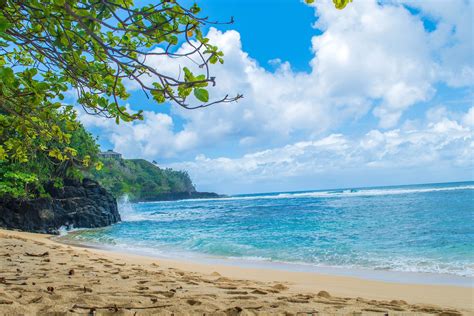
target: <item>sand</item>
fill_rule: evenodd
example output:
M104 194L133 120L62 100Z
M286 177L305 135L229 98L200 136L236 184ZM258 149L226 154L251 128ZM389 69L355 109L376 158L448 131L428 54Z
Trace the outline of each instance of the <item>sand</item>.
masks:
M0 230L0 315L378 315L474 315L473 288L446 286L402 284L364 280L356 278L322 275L310 273L245 268L189 263L181 261L165 260L111 252L98 249L88 249L57 243L45 235Z

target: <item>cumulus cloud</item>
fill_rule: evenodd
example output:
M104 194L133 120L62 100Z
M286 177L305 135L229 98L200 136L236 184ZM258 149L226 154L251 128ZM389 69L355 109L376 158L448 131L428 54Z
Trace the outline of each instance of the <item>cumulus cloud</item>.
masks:
M86 126L100 127L104 132L106 139L127 156L155 159L174 157L182 153L197 154L222 146L233 147L232 153L238 157L211 158L200 154L195 161L175 165L191 171L196 179L212 179L218 173L230 179L238 177L251 181L270 178L277 173L288 177L361 164L369 168L386 168L411 165L418 160L425 163L450 159L460 166L466 165L472 148L471 133L474 112L472 108L465 114L454 113L445 107L434 107L428 111L425 125L421 126L417 119L409 120L403 114L418 103L430 101L438 93L437 89L440 84L450 87L471 87L474 80L472 19L474 10L472 1L427 1L395 0L381 4L377 0L355 1L343 11L335 10L331 0L315 1L316 21L314 27L321 31L308 43L314 54L308 72L294 72L289 62L276 59L269 61L274 71L267 70L242 49L240 34L234 30L223 32L211 27L207 37L225 53L225 64L212 66L210 71L217 79L217 86L210 88L211 96L243 94L245 98L236 103L219 104L203 110L189 111L173 106L170 115L146 111L144 121L120 125L94 118L81 117ZM344 125L372 115L378 122L378 129L362 131L366 135L357 139L338 132ZM181 73L183 66L196 67L191 61L151 57L146 62L164 73L176 76ZM185 43L179 50L185 51L190 48ZM428 29L424 23L431 20L432 27ZM129 88L136 88L130 81Z
M344 97L350 100L359 98L364 102L374 104L379 103L372 112L379 118L381 127L387 128L395 126L405 110L417 102L427 100L433 93L434 73L436 65L431 57L427 34L421 21L401 6L380 5L373 1L359 1L352 4L343 13L332 10L330 2L317 2L316 11L319 17L315 26L323 30L322 35L313 37L312 44L315 57L311 62L318 86L323 87L329 97Z
M102 131L100 136L108 140L114 145L114 149L122 153L126 158L135 158L139 157L149 159L154 159L157 157L165 158L174 156L185 150L193 147L197 142L197 136L189 131L183 130L176 132L174 130L174 125L172 117L166 114L147 111L144 112L145 121L139 121L128 123L115 124L114 120L108 119L98 116L88 115L78 108L79 117L80 121L89 129L99 128Z
M469 127L474 128L474 107L473 105L463 117L463 123L467 126L471 126Z
M445 1L433 0L420 1L410 0L399 0L399 3L418 9L423 18L431 20L436 23L436 28L429 33L428 37L433 59L439 64L438 73L440 79L452 86L462 86L471 85L474 80L474 69L473 48L474 29L472 23L474 15L474 2L462 0Z
M315 178L356 169L367 174L381 170L414 170L431 166L449 166L471 172L474 165L474 136L468 115L472 115L473 107L467 113L459 115L459 120L440 117L432 122L427 114L427 119L416 127L411 126L383 131L376 129L370 131L360 137L355 138L341 134L334 134L315 140L298 142L279 147L246 154L240 157L232 158L227 157L209 158L200 154L192 161L170 164L171 167L188 170L193 177L199 180L198 185L219 188L221 184L243 188L247 185L259 182L268 185L277 179L288 179L300 177Z
M334 9L331 1L316 1L315 10L318 19L314 26L323 32L313 38L311 44L314 55L309 73L293 72L289 63L276 59L269 62L277 69L273 72L265 70L247 52L243 51L239 32L232 30L223 32L210 28L208 35L212 43L221 48L225 54L225 64L212 67L211 71L217 78L217 86L211 89L211 95L217 96L242 94L246 97L238 103L217 105L202 111L189 111L174 107L172 114L186 120L182 131L187 135L194 135L197 143L189 144L188 149L208 146L220 141L232 142L241 147L255 148L262 144L275 146L290 141L294 135L318 136L333 131L346 122L356 120L370 112L378 118L380 127L389 128L396 126L405 111L417 103L431 99L436 92L435 85L440 82L455 86L471 85L472 79L472 29L469 25L469 20L472 16L472 3L460 1L444 5L442 1L415 2L405 1L403 4L418 8L421 13L414 15L403 5L397 2L382 5L374 0L353 2L342 12ZM167 74L179 75L183 66L195 67L191 61L167 59L162 57L150 57L147 61L149 65ZM425 30L422 18L427 16L437 21L435 31ZM178 52L188 51L189 46L185 43Z

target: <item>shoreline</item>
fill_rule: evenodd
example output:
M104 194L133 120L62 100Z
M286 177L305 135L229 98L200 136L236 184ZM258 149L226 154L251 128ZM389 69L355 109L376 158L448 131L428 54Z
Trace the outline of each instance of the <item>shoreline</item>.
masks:
M474 277L442 273L410 271L376 270L367 268L314 265L309 263L272 261L268 260L258 260L251 258L246 258L217 256L188 252L163 252L150 248L136 249L128 249L124 246L119 246L96 243L84 243L54 235L49 238L56 242L67 245L83 248L88 248L102 250L118 254L133 255L159 260L167 260L171 262L187 262L193 264L211 266L222 266L249 269L271 270L275 271L303 273L341 277L351 277L363 280L402 284L427 285L444 285L468 288L474 290Z
M42 307L51 311L73 307L72 301L76 302L74 307L90 301L105 304L113 302L124 305L123 309L143 308L151 300L156 304L163 298L159 295L172 295L173 299L165 297L167 308L178 314L193 311L223 311L227 308L272 312L317 310L322 313L384 312L403 311L420 315L448 312L452 315L474 315L473 301L474 289L464 287L445 285L404 284L361 279L357 277L332 275L219 265L209 265L181 260L161 259L94 248L86 248L60 243L51 239L52 235L45 235L4 230L0 230L0 239L4 253L0 260L19 260L15 263L5 264L2 273L3 281L9 278L4 268L11 265L12 273L18 280L26 269L29 277L36 275L39 261L44 267L44 280L40 277L32 283L25 281L23 287L34 287L30 291L36 295L41 292ZM18 284L14 289L24 291L18 298L0 290L0 301L8 302L0 305L0 313L6 308L35 308L34 303L24 307L21 302L28 292ZM49 303L48 299L57 294L46 292L47 284L61 291L56 299ZM76 279L67 273L67 269L81 271L84 279ZM36 255L46 249L48 258L47 262ZM69 297L67 292L72 282L78 287ZM0 282L0 289L5 289L5 282ZM36 254L32 256L27 254L26 249ZM143 305L129 306L138 302ZM163 291L168 288L171 293ZM122 274L127 274L126 280Z

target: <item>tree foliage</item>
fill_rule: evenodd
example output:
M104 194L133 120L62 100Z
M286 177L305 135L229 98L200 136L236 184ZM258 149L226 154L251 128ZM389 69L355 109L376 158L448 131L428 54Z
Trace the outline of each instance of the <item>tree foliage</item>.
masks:
M170 169L162 169L145 160L139 159L119 159L103 158L103 169L99 171L92 170L86 174L87 176L97 181L117 198L124 196L128 196L133 201L157 200L161 194L168 193L195 192L195 188L188 174L183 171L177 171Z
M48 144L51 148L55 148L57 151L49 153L41 150L35 150L36 146L41 146L42 141L35 144L36 137L32 142L31 147L31 152L27 159L19 161L9 160L0 160L0 196L5 195L9 195L15 197L32 197L45 194L44 188L44 184L48 183L52 183L57 186L61 186L64 178L81 178L84 171L88 170L90 165L95 165L99 170L102 165L98 158L99 148L91 134L85 130L81 124L75 123L76 125L73 130L68 133L68 139L67 143L60 143L52 137ZM72 156L68 159L63 159L59 157L64 151ZM54 121L58 128L63 128L64 122L58 121ZM13 137L7 140L7 142L17 138Z
M153 98L156 103L170 102L188 109L204 107L217 103L236 101L241 95L211 98L207 88L217 82L208 69L211 64L223 63L223 53L203 35L202 29L206 24L215 23L199 15L201 9L195 4L189 7L184 7L174 0L163 0L156 3L138 7L130 0L0 0L0 174L3 180L1 192L9 192L14 195L29 194L28 188L45 179L31 172L40 172L37 162L45 169L65 176L71 167L78 169L90 167L100 168L100 164L79 144L74 145L74 136L83 133L83 128L77 122L74 107L62 103L67 93L77 93L77 103L88 113L114 119L117 124L142 118L142 111L130 112L123 104L129 95L124 81L134 81L147 97ZM166 58L190 60L196 65L195 73L186 67L175 77L152 67L147 61L151 58ZM334 0L337 7L342 7L350 0ZM184 43L189 47L186 51L178 50ZM85 148L93 145L86 142Z
M140 113L130 114L118 102L127 98L128 94L123 84L124 79L133 80L140 85L145 93L151 93L156 101L161 103L168 99L186 108L191 108L186 98L193 92L198 95L210 83L215 85L215 78L210 76L208 64L223 63L223 54L202 35L201 27L207 23L207 19L198 17L199 8L196 4L190 8L186 8L173 1L168 0L138 8L133 6L133 0L76 0L72 1L56 0L32 0L26 1L6 0L0 19L0 30L3 30L3 39L9 44L14 44L13 54L7 54L10 62L16 61L25 66L34 65L45 78L50 78L55 84L58 80L75 88L78 92L78 102L90 111L123 120L129 120L141 117ZM184 67L182 76L172 77L146 64L147 59L157 56L192 59L202 70L202 74L195 75L188 69ZM176 52L176 47L181 45L184 40L191 49L181 53ZM236 99L226 97L212 102L232 101ZM210 104L202 98L198 97L204 103L198 106L206 106ZM153 78L152 82L143 79L150 76ZM161 49L150 50L158 45Z
M129 96L123 80L132 80L139 85L144 93L159 103L169 101L186 108L204 107L220 102L230 102L242 96L224 96L219 99L210 99L207 87L215 84L215 78L210 75L209 64L223 63L223 53L203 36L201 29L209 20L198 16L200 9L196 4L187 9L174 1L167 0L137 8L131 0L28 0L0 0L0 158L3 179L11 179L6 186L14 189L16 195L27 190L16 191L18 186L11 183L20 183L30 186L41 178L18 174L13 177L14 170L29 170L38 159L48 159L48 165L67 169L72 166L78 168L89 167L93 162L91 156L72 144L74 135L82 130L76 120L76 114L73 107L62 103L66 93L77 92L77 102L88 113L126 122L142 118L142 112L131 113L122 104ZM163 73L147 64L147 57L190 58L198 67L198 75L186 68L176 77ZM176 49L186 41L190 50L179 54ZM191 94L199 103L192 105L189 101ZM8 191L5 187L0 193Z
M343 9L347 6L348 3L352 2L352 0L333 0L334 6L338 9L342 10ZM315 0L305 0L305 1L307 4L311 4L315 2Z

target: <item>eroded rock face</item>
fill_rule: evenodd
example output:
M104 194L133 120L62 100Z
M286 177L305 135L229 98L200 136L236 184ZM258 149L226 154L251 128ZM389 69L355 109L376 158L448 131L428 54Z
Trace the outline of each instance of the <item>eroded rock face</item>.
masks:
M71 180L65 180L64 187L60 189L56 188L52 185L48 185L46 189L52 198L40 198L27 200L23 200L8 198L0 198L0 228L16 229L33 232L58 234L58 229L62 226L66 226L78 228L93 228L107 226L120 221L120 216L118 212L116 199L96 182L85 178L82 182Z

